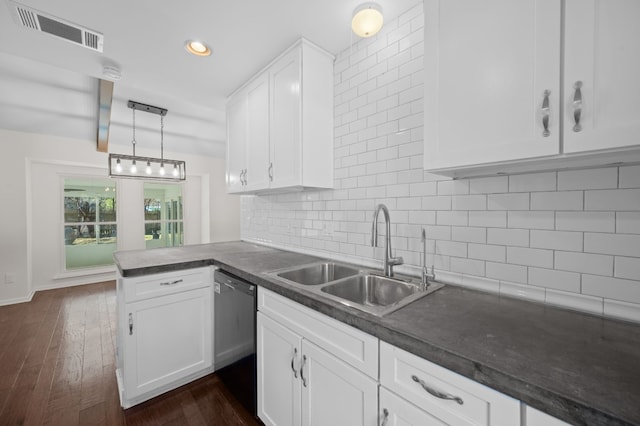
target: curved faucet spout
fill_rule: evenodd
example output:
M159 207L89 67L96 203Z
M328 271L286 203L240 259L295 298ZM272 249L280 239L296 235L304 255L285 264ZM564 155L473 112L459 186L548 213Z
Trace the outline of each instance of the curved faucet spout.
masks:
M385 276L389 277L393 277L393 266L403 264L403 257L392 257L390 222L390 217L388 208L383 204L378 204L375 209L372 226L372 232L371 245L375 247L377 244L377 226L379 211L383 212L386 227L385 256L383 260L383 267Z

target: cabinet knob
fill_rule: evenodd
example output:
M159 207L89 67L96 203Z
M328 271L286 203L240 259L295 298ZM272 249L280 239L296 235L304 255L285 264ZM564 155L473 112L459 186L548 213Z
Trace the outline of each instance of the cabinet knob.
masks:
M580 132L582 129L582 125L580 124L583 105L581 89L583 85L582 81L576 81L574 85L574 96L572 104L573 106L574 123L573 130L575 132Z

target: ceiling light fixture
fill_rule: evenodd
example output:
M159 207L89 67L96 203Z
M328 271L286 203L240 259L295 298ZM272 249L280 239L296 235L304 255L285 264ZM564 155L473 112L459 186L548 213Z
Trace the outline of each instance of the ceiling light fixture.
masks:
M198 56L207 56L211 55L211 49L205 44L201 42L192 40L187 40L185 43L185 49L192 54Z
M184 161L178 160L170 160L164 158L164 117L167 113L167 109L152 106L129 100L127 106L133 110L132 143L133 155L113 154L109 154L109 177L119 177L149 179L156 179L169 181L182 181L186 180L186 165ZM136 156L135 150L137 142L135 135L135 119L136 109L155 114L160 115L160 158L155 158ZM165 174L165 164L174 166L172 174ZM137 163L146 164L145 168L137 167ZM123 163L130 165L128 170L123 167Z
M368 3L363 3L354 10L352 21L352 30L357 35L364 38L373 36L383 27L383 18L381 6L376 3Z

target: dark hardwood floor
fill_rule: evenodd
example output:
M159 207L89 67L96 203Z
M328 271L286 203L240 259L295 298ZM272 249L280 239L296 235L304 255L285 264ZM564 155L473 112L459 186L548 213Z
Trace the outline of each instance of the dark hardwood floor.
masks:
M256 425L260 424L231 395L217 376L213 374L127 410L122 410L119 403L115 371L115 335L116 327L115 304L115 281L37 292L31 302L0 307L0 425L239 425Z

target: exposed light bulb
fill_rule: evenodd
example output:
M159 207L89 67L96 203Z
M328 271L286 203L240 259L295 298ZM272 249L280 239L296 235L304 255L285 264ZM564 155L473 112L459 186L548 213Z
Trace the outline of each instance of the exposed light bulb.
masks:
M117 159L116 166L116 171L117 173L121 173L122 171L122 167L120 159Z
M137 161L133 160L130 170L130 172L134 174L137 173L137 169L136 162Z
M165 175L165 170L164 165L162 162L161 165L159 172L160 175L163 176Z
M146 170L145 170L147 175L149 175L153 172L152 171L150 164L150 161L147 161Z
M174 164L173 172L172 172L174 177L177 177L179 174L178 167L177 169L177 164Z

